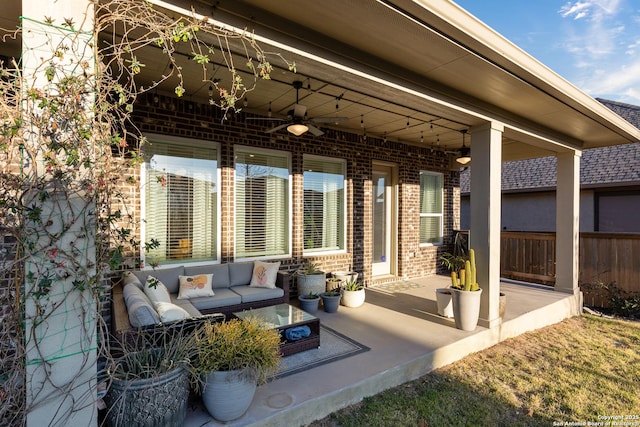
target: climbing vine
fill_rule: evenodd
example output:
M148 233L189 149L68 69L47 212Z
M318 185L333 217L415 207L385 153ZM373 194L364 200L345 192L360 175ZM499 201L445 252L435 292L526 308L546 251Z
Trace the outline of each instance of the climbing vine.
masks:
M123 175L141 162L140 148L146 143L130 119L138 97L170 82L176 97L189 95L183 72L184 57L201 70L203 83L215 89L208 100L225 114L238 109L239 102L262 79L268 79L273 68L267 57L279 58L294 72L296 67L278 55L265 52L249 31L236 32L194 15L174 17L148 2L136 0L89 1L84 23L68 18L23 16L20 30L0 30L4 41L12 37L23 41L22 57L0 57L0 403L0 425L24 425L28 414L52 410L48 407L49 391L63 396L64 403L53 409L52 424L63 425L78 410L97 403L77 394L89 382L93 391L98 387L101 367L109 357L104 305L109 291L109 273L139 252L138 230L129 193L121 191ZM154 49L167 65L161 70L150 69L141 58L144 50ZM81 354L82 364L64 364L68 356ZM214 66L226 70L226 78L213 77Z

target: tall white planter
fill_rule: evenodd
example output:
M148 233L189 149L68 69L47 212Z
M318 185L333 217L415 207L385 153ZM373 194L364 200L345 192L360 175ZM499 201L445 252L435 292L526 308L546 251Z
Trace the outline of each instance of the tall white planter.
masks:
M482 289L475 291L465 291L453 288L451 289L452 297L454 317L456 328L468 331L472 331L476 329L479 317L481 295Z
M254 397L257 385L255 380L237 370L231 371L215 371L210 373L205 376L205 383L202 395L203 402L210 415L219 421L225 422L234 420L244 415L250 406Z

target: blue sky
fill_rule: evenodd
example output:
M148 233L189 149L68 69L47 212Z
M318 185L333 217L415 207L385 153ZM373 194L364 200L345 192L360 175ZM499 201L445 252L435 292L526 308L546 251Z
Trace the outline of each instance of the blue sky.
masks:
M459 5L548 67L593 97L599 97L640 106L640 0L585 0L581 1L545 0L453 0Z

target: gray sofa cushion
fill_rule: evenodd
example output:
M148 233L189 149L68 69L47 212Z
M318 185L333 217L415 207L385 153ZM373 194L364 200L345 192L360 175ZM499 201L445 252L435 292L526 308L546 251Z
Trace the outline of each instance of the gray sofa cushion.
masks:
M129 283L123 287L123 296L127 310L131 326L135 327L139 327L156 324L160 323L160 319L154 307L144 292L133 283Z
M175 267L133 271L143 285L146 281L147 276L153 276L162 282L166 287L169 292L177 294L179 290L179 275L184 275L184 266L177 266Z
M127 271L123 274L122 281L122 285L123 287L130 283L132 283L138 287L139 289L143 290L143 283L137 275L132 271Z
M222 307L239 304L242 302L240 295L229 289L215 289L215 295L211 297L198 297L189 299L189 302L197 309L201 311L209 309Z
M277 287L275 288L252 287L247 285L241 286L235 286L231 288L232 291L240 295L242 299L242 303L246 303L259 301L267 299L278 298L282 297L284 293L283 289Z
M213 274L213 282L212 289L221 288L227 288L230 286L229 281L229 264L216 264L197 266L185 266L185 275L192 276L203 274Z
M254 264L253 262L242 262L238 263L229 263L229 273L230 285L231 287L241 285L249 285L252 277Z

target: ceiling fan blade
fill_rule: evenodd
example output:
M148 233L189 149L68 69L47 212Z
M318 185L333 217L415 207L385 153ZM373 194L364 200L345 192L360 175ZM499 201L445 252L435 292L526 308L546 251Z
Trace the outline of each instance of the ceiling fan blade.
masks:
M303 105L299 104L295 104L294 106L293 115L294 113L294 118L304 118L304 117L306 113L307 107Z
M310 133L315 136L320 136L324 134L324 132L318 128L310 124L307 124L308 129L309 133Z
M268 129L264 132L267 133L272 133L284 128L288 126L291 123L286 123L279 125L270 129Z
M309 119L310 121L315 123L332 124L338 124L342 122L348 121L350 119L347 117L317 117Z

